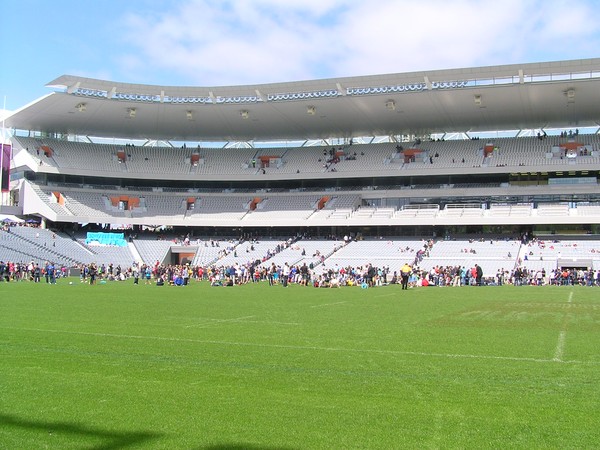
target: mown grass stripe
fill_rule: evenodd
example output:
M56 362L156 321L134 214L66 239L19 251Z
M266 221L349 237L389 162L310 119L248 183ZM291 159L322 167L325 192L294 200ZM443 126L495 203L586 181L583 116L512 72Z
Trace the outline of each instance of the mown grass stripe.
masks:
M551 359L527 357L520 357L496 355L460 354L443 353L412 351L373 349L363 349L339 347L304 346L277 344L272 344L245 342L240 342L217 340L207 340L188 338L154 336L132 335L105 333L46 329L6 327L0 327L4 329L8 329L46 333L69 334L114 338L145 340L152 340L219 345L256 347L278 349L303 350L309 350L329 352L366 353L396 355L402 355L458 359L481 359L523 362L548 363L582 364L600 364L600 361L578 361L576 360L564 361L555 357Z

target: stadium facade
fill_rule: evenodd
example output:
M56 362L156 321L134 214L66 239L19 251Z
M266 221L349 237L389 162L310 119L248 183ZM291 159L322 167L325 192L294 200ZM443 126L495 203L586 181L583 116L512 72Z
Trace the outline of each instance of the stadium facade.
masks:
M3 197L2 213L33 219L64 228L84 224L108 224L114 227L172 226L226 234L234 230L272 231L311 230L319 235L357 233L375 236L445 234L490 231L582 231L596 233L600 222L600 146L598 105L600 101L600 59L565 61L229 87L181 87L128 84L64 75L48 84L53 92L14 112L4 122L10 130L12 151L9 190Z

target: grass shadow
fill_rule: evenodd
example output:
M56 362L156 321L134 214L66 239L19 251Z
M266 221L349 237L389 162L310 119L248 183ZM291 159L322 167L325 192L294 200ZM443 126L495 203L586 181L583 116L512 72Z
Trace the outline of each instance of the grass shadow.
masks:
M162 435L151 432L128 432L108 431L73 423L30 420L12 415L4 414L0 414L0 427L9 427L33 430L49 433L58 433L103 441L101 443L88 447L93 450L116 450L123 449L130 446L142 446L152 440L159 438Z

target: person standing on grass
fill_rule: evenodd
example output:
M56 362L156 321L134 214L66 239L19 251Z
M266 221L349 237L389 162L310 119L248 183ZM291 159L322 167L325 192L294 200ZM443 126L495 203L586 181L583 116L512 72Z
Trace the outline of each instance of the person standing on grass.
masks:
M137 262L133 262L132 267L132 273L134 280L134 284L137 285L139 284L139 274L140 276L139 270L139 266Z
M369 287L373 287L374 283L373 283L376 273L375 268L371 265L373 264L369 263L367 268L366 275L366 282Z
M482 282L483 271L481 267L477 264L475 264L475 270L476 284L477 286L481 286Z
M56 275L55 270L56 270L54 262L51 262L47 267L48 277L49 275L49 280L50 284L56 284Z
M145 284L151 284L151 281L152 271L150 266L146 266L144 270L144 274Z
M400 271L401 275L401 282L402 290L408 289L408 283L410 275L412 271L412 270L411 266L407 263L406 263L401 267Z
M88 274L90 278L90 285L91 285L95 284L97 273L97 268L94 262L89 266Z
M269 286L273 286L274 285L276 281L275 279L275 275L277 271L277 269L274 263L272 263L272 264L268 271L268 278Z
M308 267L305 261L301 267L300 266L301 281L301 285L308 286L309 275L309 271Z

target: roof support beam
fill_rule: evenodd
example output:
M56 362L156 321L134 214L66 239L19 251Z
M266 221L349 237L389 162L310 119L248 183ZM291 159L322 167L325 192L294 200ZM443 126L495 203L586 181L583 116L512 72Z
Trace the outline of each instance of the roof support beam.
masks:
M67 89L67 93L70 94L74 93L76 91L80 88L81 82L76 82L75 84L68 87Z
M424 76L424 81L426 85L428 90L432 90L432 84L428 76Z

